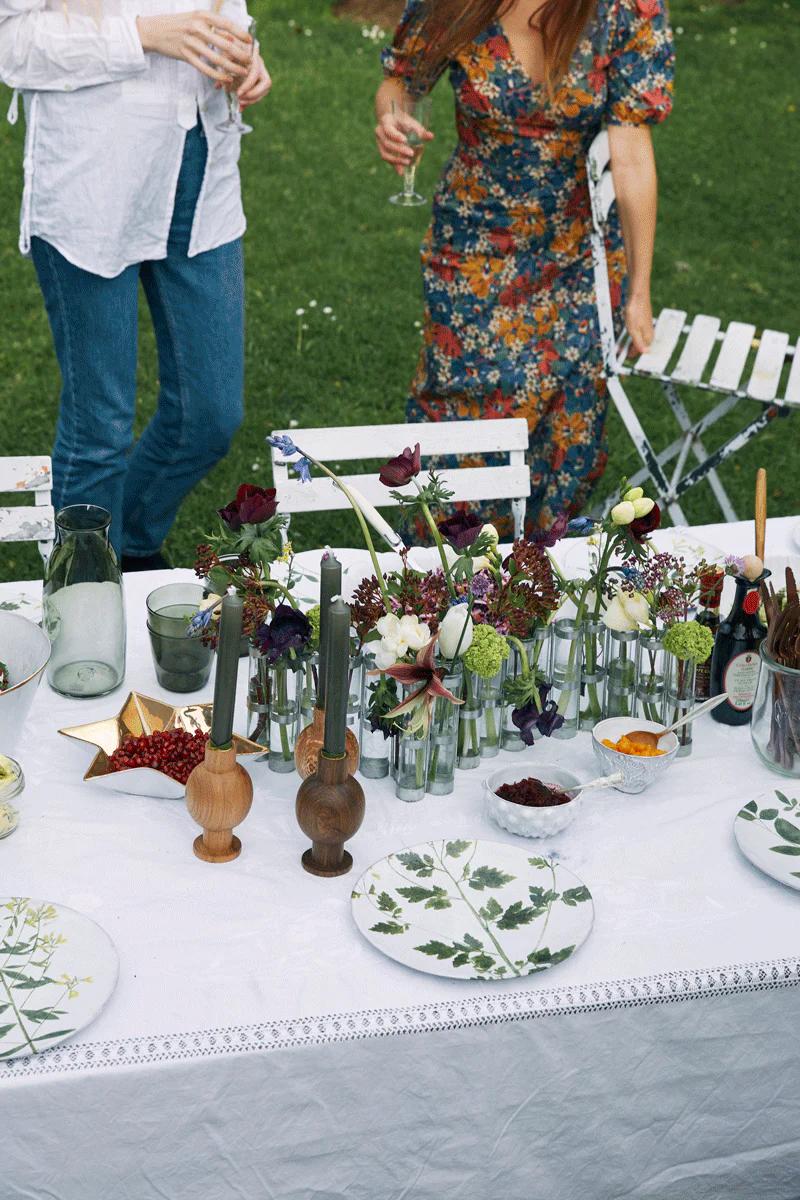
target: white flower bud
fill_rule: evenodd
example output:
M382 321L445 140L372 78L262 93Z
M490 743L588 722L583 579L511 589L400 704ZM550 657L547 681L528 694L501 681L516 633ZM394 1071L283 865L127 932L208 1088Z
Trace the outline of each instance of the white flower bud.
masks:
M640 499L645 495L642 487L635 487L628 490L623 496L623 500L633 502Z
M636 517L636 512L633 503L627 500L619 503L611 510L611 518L613 523L619 526L629 525Z
M472 643L473 637L473 622L467 604L457 604L450 607L439 627L439 652L442 657L452 659L456 654L460 657L468 650Z
M633 504L635 515L637 519L648 515L653 509L655 505L655 501L651 498L643 497L634 500Z

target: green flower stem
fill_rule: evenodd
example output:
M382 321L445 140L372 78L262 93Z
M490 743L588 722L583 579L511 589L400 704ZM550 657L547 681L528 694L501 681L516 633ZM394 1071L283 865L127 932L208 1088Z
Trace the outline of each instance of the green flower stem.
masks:
M36 1054L38 1051L27 1031L20 1012L5 977L4 973L0 970L0 978L8 1000L12 1008L22 1034L32 1053Z
M278 711L283 715L288 707L287 669L283 667L276 668L277 704ZM288 733L285 725L282 721L278 722L281 747L281 757L288 762L291 756L289 744Z
M360 508L346 485L331 471L324 464L313 458L308 459L330 478L346 497L358 520L368 550L387 614L391 613L393 610L383 574L379 565L373 541L365 518Z
M498 738L495 714L495 707L492 703L484 708L486 727L486 742L490 745L494 745L498 743Z
M506 635L506 642L516 650L520 660L521 670L522 677L526 679L530 676L530 670L527 657L527 653L521 640L513 635Z
M443 540L428 505L420 501L420 508L433 537L438 550L443 571L451 598L456 598L456 593L445 551ZM421 488L415 477L414 482L418 492L421 494Z
M425 759L424 749L418 747L415 751L415 784L417 788L424 789L425 785L425 768L424 757Z
M445 864L443 856L437 852L441 868L450 879L456 888L461 898L470 910L478 923L483 928L490 939L499 955L513 974L519 977L522 973L509 958L489 926L472 904L462 889L459 882Z
M458 751L459 755L463 755L466 749L467 738L469 738L473 754L478 756L480 747L478 723L477 718L459 719L459 739ZM471 671L464 670L465 703L470 706L474 700L472 685L473 680Z

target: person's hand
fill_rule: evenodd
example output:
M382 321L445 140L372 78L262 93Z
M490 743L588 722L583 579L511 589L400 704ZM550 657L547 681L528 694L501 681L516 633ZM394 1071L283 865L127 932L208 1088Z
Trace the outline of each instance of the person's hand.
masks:
M249 71L245 78L237 88L236 93L239 99L241 110L256 103L265 97L272 87L272 80L256 44Z
M625 323L627 331L630 336L633 349L640 355L645 353L653 342L654 330L651 303L649 295L630 295L625 307Z
M375 133L378 151L383 160L393 166L398 174L402 174L405 169L412 165L420 152L420 147L412 147L408 144L407 137L408 132L414 132L425 142L432 140L435 135L408 114L401 112L387 112L381 118L376 126Z
M253 41L250 35L224 16L206 11L197 11L135 18L143 50L188 62L203 74L223 84L230 84L248 74L253 56Z

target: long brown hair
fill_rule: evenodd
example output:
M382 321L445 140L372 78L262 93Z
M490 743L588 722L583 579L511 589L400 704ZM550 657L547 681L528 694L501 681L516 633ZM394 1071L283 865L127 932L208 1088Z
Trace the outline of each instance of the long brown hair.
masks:
M399 28L394 45L401 49L412 45L410 81L415 90L424 88L437 77L444 65L453 58L513 6L514 0L424 0L420 8ZM545 0L528 22L542 35L545 61L545 81L549 89L565 73L581 36L596 8L597 0Z

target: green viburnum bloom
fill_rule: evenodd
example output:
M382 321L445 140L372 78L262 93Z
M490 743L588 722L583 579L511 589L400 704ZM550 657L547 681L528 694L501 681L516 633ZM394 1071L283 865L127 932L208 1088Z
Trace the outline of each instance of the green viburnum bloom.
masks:
M666 632L663 639L664 648L680 660L690 660L697 663L706 661L712 652L714 644L714 637L708 628L700 624L694 619L671 626Z
M464 666L478 676L488 679L497 674L509 653L507 640L490 625L481 624L474 627L472 643L463 658Z
M310 623L312 630L309 644L315 648L319 648L320 632L320 605L315 605L306 612L306 616Z

